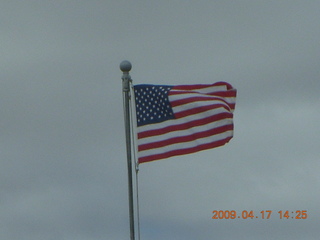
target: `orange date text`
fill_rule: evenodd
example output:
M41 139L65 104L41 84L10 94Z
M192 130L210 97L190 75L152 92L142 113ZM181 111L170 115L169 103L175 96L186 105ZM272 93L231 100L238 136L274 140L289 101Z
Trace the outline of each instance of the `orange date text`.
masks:
M297 210L293 211L285 210L281 210L274 214L272 210L264 210L260 211L246 210L241 211L229 210L215 210L211 212L213 213L212 219L270 219L275 217L274 215L279 219L307 219L308 217L307 210Z

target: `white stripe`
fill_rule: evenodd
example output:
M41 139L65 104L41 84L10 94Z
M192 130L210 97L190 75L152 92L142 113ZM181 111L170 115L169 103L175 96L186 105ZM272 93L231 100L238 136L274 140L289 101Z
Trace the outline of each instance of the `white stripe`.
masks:
M233 123L232 118L226 118L228 119L224 119L206 124L207 125L196 126L188 129L176 131L169 132L165 134L148 137L140 139L138 139L138 145L140 145L150 143L159 142L157 141L167 140L171 138L178 137L183 137L194 134L202 132L207 131L223 126L229 125Z
M175 150L186 149L190 148L209 143L217 141L233 136L233 131L231 130L222 133L204 138L198 139L190 142L186 142L174 144L166 146L160 148L156 148L148 150L138 152L138 158L142 157L165 153L168 152Z

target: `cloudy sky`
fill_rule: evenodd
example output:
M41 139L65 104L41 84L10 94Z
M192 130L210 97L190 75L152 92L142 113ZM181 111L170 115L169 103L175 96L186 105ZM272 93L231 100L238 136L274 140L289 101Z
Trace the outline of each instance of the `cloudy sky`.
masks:
M239 91L234 119L235 127L234 138L226 146L201 152L140 165L139 184L141 239L172 239L195 240L219 239L264 240L275 239L314 240L319 238L320 212L319 208L320 192L319 130L320 112L320 44L320 2L315 0L240 1L190 1L103 0L9 1L1 0L0 11L0 103L0 238L10 240L103 240L129 239L127 177L120 63L124 59L130 60L133 66L131 73L134 84L189 84L227 81ZM239 216L243 210L254 211L256 219L211 219L213 210L235 210ZM299 209L307 211L308 219L291 219ZM261 211L272 210L271 219L261 219ZM289 219L280 219L278 211L287 211L291 214Z

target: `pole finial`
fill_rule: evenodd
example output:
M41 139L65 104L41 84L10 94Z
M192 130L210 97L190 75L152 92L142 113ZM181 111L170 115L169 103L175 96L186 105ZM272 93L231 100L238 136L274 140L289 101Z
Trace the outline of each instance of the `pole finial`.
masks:
M120 65L120 70L123 72L129 72L131 70L132 66L132 65L129 61L125 60L121 62Z

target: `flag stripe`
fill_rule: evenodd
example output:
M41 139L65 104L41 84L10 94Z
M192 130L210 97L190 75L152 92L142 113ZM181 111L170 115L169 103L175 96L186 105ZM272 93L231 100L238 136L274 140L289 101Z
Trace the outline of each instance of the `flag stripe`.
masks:
M234 97L234 95L235 93L231 91L226 92L224 91L218 91L220 92L215 92L203 93L204 96L211 96L228 97ZM189 91L184 91L173 89L170 91L170 95L175 95L190 94L199 95L199 93L195 91L187 90Z
M231 85L225 82L218 82L210 85L206 84L182 85L178 85L173 87L173 89L182 90L196 90L199 92L205 93L209 92L218 91L225 91L231 89L233 89Z

